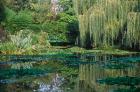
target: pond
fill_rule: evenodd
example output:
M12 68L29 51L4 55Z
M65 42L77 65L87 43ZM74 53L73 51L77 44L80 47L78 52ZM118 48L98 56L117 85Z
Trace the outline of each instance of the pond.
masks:
M140 92L140 69L139 71L140 65L140 55L110 55L100 54L87 53L83 54L68 54L46 55L0 55L0 92Z

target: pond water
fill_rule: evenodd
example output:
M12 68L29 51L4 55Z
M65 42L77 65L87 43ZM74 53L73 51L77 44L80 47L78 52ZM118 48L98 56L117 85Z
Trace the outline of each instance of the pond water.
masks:
M140 55L109 55L99 54L87 53L85 54L70 54L48 55L0 55L0 92L140 92Z

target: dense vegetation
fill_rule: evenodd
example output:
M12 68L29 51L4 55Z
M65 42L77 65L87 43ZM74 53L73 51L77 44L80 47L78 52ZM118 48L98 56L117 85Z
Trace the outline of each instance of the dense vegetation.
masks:
M0 45L0 49L1 53L8 54L36 54L40 52L51 48L51 45L59 46L61 45L65 46L66 45L75 45L75 44L88 49L95 48L116 48L136 49L136 50L140 49L140 25L139 27L140 15L139 13L140 9L140 1L138 0L128 1L130 0L87 0L48 0L0 0L0 39L1 41Z
M140 47L140 0L0 0L0 91L3 92L139 92L140 88L140 74L139 70L140 62L140 53L139 55Z
M2 43L0 43L0 50L1 52L6 54L10 53L15 54L21 54L19 53L20 51L22 55L24 51L25 52L31 51L30 55L34 49L35 50L39 51L39 48L43 49L43 47L50 47L51 43L56 43L56 45L60 43L73 44L75 43L78 32L78 21L75 15L75 13L73 7L72 0L61 0L57 1L49 0L1 0L0 3L0 27L1 35L2 37L3 35L3 40L1 36L1 38Z
M80 33L80 44L81 46L89 48L90 47L98 47L103 46L101 47L116 46L125 46L125 48L140 48L140 26L139 22L140 16L139 11L140 13L140 1L138 0L87 0L74 0L74 2L75 10L76 10L79 21Z

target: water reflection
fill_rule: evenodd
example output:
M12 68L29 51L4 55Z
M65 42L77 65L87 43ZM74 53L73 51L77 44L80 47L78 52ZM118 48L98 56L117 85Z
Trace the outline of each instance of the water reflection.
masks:
M43 81L39 83L37 84L39 84L39 88L36 90L33 91L42 92L63 92L63 91L60 87L62 84L64 80L65 79L57 74L56 73L54 77L49 84L44 83Z
M139 61L136 57L134 58L138 60L134 60L133 57L122 57L117 59L115 56L110 58L105 57L107 56L102 56L102 58L104 58L103 62L101 61L99 57L98 60L100 62L98 62L94 64L81 64L79 68L79 79L80 83L79 88L79 92L140 92L136 89L139 89L138 88L140 84L140 70L139 72L140 59ZM125 91L122 89L129 88L127 89L132 89L132 87L137 90L133 90L130 91L126 90ZM122 90L123 90L124 91L119 91ZM126 62L127 61L129 62Z
M25 56L19 55L21 56L11 55L1 55L0 62L0 90L3 92L57 92L139 92L140 86L140 70L139 72L140 64L140 56L138 55L116 56L118 55L106 55L87 53L85 54L79 54L55 55L47 55L27 56L23 55Z

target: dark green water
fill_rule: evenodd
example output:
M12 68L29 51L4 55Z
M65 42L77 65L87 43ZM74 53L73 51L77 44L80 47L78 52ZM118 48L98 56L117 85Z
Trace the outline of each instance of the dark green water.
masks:
M34 56L16 55L0 55L0 92L140 92L140 55L128 55L124 56L110 55L103 55L97 54L87 53L85 54L69 54L65 55L61 54L57 55L38 55Z

